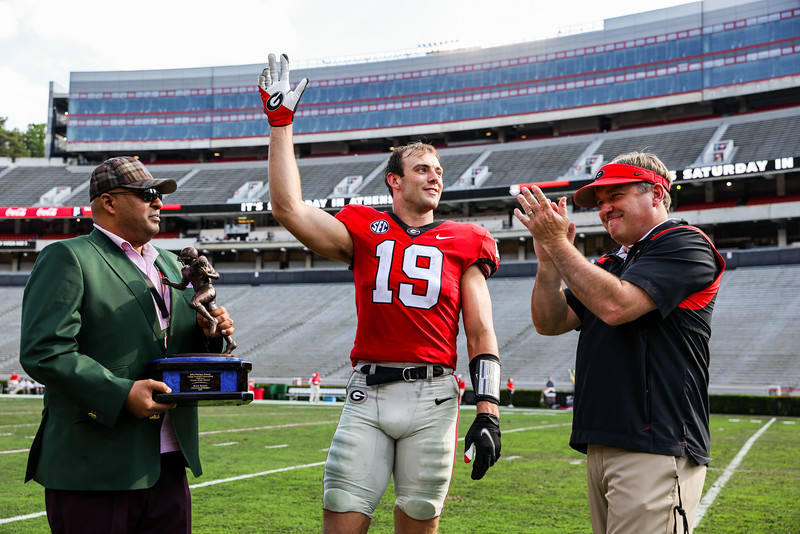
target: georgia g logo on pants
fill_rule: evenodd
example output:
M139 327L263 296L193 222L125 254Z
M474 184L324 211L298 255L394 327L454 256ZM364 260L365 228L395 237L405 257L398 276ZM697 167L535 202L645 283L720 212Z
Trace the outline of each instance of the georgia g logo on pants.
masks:
M367 394L365 390L357 388L350 391L348 395L349 400L353 403L358 404L365 402L367 398Z

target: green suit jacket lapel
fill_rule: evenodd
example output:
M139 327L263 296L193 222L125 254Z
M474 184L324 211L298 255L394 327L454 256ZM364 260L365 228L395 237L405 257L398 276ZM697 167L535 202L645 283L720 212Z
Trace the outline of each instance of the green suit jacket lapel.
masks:
M164 335L156 311L152 296L146 283L143 274L126 255L124 251L114 243L103 233L96 229L89 235L89 241L98 251L100 256L117 275L128 288L136 299L152 327L154 335L159 339L163 339Z

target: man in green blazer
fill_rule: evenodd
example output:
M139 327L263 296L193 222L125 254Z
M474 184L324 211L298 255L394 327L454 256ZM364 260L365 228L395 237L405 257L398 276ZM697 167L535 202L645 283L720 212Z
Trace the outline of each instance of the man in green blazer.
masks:
M196 477L202 473L199 455L197 408L153 402L153 393L171 391L165 383L149 379L151 361L180 353L221 352L221 336L233 334L233 323L223 306L213 312L219 323L215 339L206 339L208 321L197 316L189 305L192 292L171 290L160 280L181 280L181 266L175 255L148 243L159 232L161 196L177 189L174 180L154 179L138 160L127 156L109 159L94 170L89 184L95 228L89 235L53 243L40 252L23 294L20 361L29 376L46 385L42 421L31 448L26 476L44 485L48 520L54 533L191 532L191 503L185 469L187 465Z

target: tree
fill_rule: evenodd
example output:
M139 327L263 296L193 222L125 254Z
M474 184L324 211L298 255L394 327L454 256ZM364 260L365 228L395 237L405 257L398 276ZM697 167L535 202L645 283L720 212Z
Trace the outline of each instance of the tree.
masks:
M44 142L46 124L28 124L28 129L23 135L24 143L25 147L28 151L31 157L44 157L45 153L45 146Z
M8 157L12 158L27 157L44 157L45 124L29 124L26 132L22 133L18 129L8 130L6 127L7 117L0 117L0 157Z

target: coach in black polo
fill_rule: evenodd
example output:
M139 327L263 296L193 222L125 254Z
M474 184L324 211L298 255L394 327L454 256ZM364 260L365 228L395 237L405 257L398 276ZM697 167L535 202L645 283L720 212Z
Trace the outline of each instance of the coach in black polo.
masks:
M698 506L710 457L708 394L709 337L712 311L725 263L703 232L669 216L671 176L664 164L653 154L635 152L620 156L599 170L593 183L576 191L573 203L584 208L598 208L602 225L621 247L589 263L572 244L576 226L568 218L565 199L552 204L537 187L523 190L518 197L522 210L514 210L518 219L531 231L538 260L538 269L531 302L532 319L539 334L554 335L580 329L576 362L576 386L571 447L587 454L587 480L593 532L598 533L672 532L677 522L679 532L689 532Z

